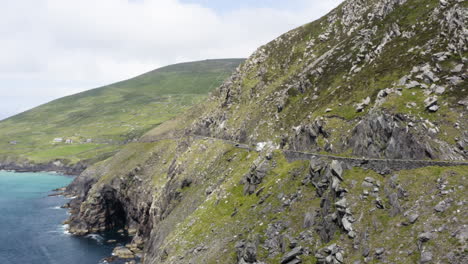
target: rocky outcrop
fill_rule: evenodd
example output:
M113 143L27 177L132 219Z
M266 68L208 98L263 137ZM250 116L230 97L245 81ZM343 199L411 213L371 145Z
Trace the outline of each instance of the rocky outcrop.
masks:
M352 224L355 220L350 210L349 211L346 197L346 189L342 188L341 183L343 180L343 164L335 159L329 163L323 159L312 159L310 162L310 166L309 173L303 181L306 184L310 182L314 185L318 196L322 198L320 204L321 209L317 213L314 220L316 224L316 229L322 241L326 243L332 240L337 230L341 229L348 234L349 237L353 238L357 235L352 228Z
M316 150L318 149L317 145L317 141L319 137L327 138L329 134L325 131L323 119L318 119L310 124L302 125L293 128L294 133L293 138L289 140L289 144L291 149L300 151L303 150Z
M250 194L248 195L255 193L256 189L259 184L261 184L262 180L266 175L269 169L270 170L271 169L271 165L269 160L265 159L266 160L261 160L258 165L254 164L250 169L249 173L246 174L243 179L242 184L244 184L244 194Z
M327 264L344 263L344 250L336 244L333 244L329 246L321 249L317 252L315 256L317 259L317 263L323 264Z
M235 246L235 247L237 251L237 258L238 264L248 264L246 263L253 264L257 264L257 245L251 242L239 241Z
M74 234L82 235L110 230L117 230L126 226L127 213L125 211L124 205L117 195L117 191L110 186L104 186L100 191L95 193L92 196L88 196L84 205L87 210L81 212L73 217L70 218L69 223L69 231Z
M152 196L148 189L140 185L141 182L136 174L142 169L136 168L123 177L116 179L106 184L97 184L97 180L93 174L99 172L92 170L86 171L76 178L67 188L66 193L70 196L75 197L67 206L72 214L68 222L70 232L77 235L82 235L99 232L122 229L126 229L130 234L142 234L146 239L151 229L151 223L149 215L152 200Z
M113 251L113 255L114 255L122 259L131 259L135 258L135 256L133 252L129 249L125 247L116 247Z
M28 161L22 161L18 162L12 161L3 161L5 162L0 161L0 170L9 170L19 172L56 172L67 175L78 175L86 169L88 165L85 161L74 164L69 164L69 162L64 160L56 160L56 161L45 163L36 163Z
M348 145L356 156L363 156L373 158L409 159L414 159L437 158L436 154L429 145L424 143L425 140L412 133L408 132L406 126L402 120L387 114L381 114L375 113L360 121L353 130L352 135L348 142Z

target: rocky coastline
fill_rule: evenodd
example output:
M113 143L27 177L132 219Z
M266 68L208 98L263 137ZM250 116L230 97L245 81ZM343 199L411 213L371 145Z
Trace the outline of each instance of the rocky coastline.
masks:
M61 174L73 176L78 176L90 165L85 162L77 162L79 163L69 165L66 161L61 160L58 160L45 163L36 163L28 161L22 162L0 162L0 170L12 171L19 172L56 172Z

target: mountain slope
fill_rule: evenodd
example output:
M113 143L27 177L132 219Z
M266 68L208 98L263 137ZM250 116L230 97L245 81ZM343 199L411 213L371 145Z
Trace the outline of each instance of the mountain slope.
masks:
M115 151L120 148L123 143L136 138L153 127L171 118L184 111L194 104L200 102L211 91L218 86L225 78L229 76L242 60L236 59L211 60L179 64L161 68L131 79L56 100L20 114L0 122L0 156L7 156L11 159L25 158L38 162L46 162L58 159L66 159L74 163L92 157ZM66 139L71 139L74 144L65 144ZM54 142L54 138L61 138L64 142Z
M195 132L245 142L271 141L286 148L363 155L372 157L458 159L467 158L466 153L455 146L456 142L462 145L467 124L464 115L466 111L466 36L465 25L466 15L461 9L466 3L459 3L457 7L441 8L438 1L380 1L370 6L365 0L344 4L342 8L316 22L291 31L257 51L233 79L220 90L221 96L212 100L213 111L205 111L205 117L194 128ZM371 138L378 128L368 123L378 119L387 131L382 138ZM348 136L350 132L355 134L362 142ZM400 3L405 6L393 13ZM412 133L405 133L405 127L409 127ZM367 139L373 142L367 146Z
M282 263L467 263L467 204L464 196L468 167L466 145L468 141L466 66L468 5L466 1L404 0L348 0L318 21L293 30L257 50L206 102L146 133L139 141L128 145L113 157L86 170L68 188L69 194L78 197L71 201L70 231L78 235L123 228L135 236L129 250L144 257L142 263Z

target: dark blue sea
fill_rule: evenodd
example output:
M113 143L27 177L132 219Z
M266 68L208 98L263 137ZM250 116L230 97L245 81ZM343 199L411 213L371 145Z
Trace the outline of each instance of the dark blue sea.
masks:
M66 198L58 196L48 196L53 189L63 187L70 183L74 178L52 173L19 173L0 171L0 264L92 264L103 263L102 259L111 255L112 250L116 245L107 243L108 237L93 235L86 237L77 237L68 235L62 223L67 217L67 210L59 208L67 202Z

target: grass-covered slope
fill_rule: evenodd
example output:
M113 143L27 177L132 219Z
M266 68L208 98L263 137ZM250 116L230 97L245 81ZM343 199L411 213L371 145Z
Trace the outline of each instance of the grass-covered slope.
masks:
M210 60L172 65L155 70L125 81L62 98L35 108L7 119L0 122L0 156L16 159L23 158L39 162L45 162L57 159L65 159L75 162L118 150L124 142L138 138L141 134L183 112L193 105L202 101L210 92L225 80L243 60L237 59L227 59L223 60ZM54 142L54 138L63 138L63 143ZM64 143L67 139L71 139L73 143L69 144Z

